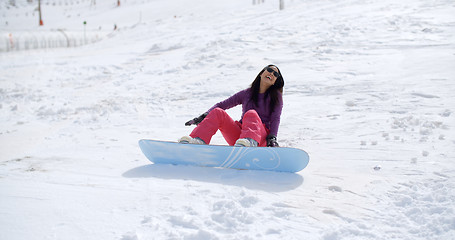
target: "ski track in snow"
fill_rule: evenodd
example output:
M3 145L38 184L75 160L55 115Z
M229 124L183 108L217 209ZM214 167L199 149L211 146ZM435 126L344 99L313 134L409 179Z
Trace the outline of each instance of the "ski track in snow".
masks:
M160 1L123 1L121 9L103 2L89 9L89 1L50 1L43 1L48 10L46 24L40 31L71 27L86 16L92 30L111 27L114 19L123 19L118 30L100 42L76 48L0 52L0 207L0 239L300 239L304 236L309 239L455 239L455 130L455 69L455 5L450 1L315 1L286 1L286 10L278 11L275 1L253 6L242 1ZM310 155L310 165L297 174L159 165L149 164L136 145L139 139L175 140L191 131L182 123L205 111L217 102L248 86L262 67L270 63L278 64L285 78L284 107L278 139L281 145L305 149ZM37 20L29 13L33 8L24 1L18 1L18 7L10 8L9 1L0 4L0 15L10 23L0 27L2 33L17 30L35 31L25 23ZM219 133L213 140L213 144L225 144ZM240 116L240 109L228 110L234 116Z

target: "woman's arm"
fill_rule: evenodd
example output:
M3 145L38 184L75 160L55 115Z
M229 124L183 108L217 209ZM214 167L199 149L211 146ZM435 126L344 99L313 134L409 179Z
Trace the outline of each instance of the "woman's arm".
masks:
M224 110L226 110L236 106L242 104L242 103L246 96L247 98L248 90L249 89L244 89L246 90L243 90L220 102L219 102L212 107L207 111L207 113L216 108L220 108Z

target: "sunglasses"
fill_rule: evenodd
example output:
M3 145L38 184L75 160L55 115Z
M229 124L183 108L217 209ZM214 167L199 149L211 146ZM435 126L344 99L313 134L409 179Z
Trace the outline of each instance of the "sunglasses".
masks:
M266 67L266 69L269 73L273 73L274 76L278 78L280 75L279 73L272 68L270 67Z

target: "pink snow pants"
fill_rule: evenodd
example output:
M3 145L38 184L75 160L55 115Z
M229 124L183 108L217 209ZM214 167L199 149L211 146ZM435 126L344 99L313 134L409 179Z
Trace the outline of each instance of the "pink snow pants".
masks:
M232 147L239 138L251 138L258 142L258 146L265 147L266 145L266 138L269 133L269 131L262 122L259 116L255 110L250 110L245 113L243 117L242 123L235 121L221 108L214 108L207 116L192 132L190 136L194 138L197 137L201 138L205 143L209 144L213 135L219 130L229 145Z

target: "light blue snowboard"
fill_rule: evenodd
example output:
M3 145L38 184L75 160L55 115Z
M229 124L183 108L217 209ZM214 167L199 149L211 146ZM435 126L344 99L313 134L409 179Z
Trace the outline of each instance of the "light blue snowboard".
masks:
M216 167L240 169L263 170L285 172L297 172L306 167L309 161L309 155L304 151L299 149L282 147L275 148L267 147L240 147L209 145L183 144L172 142L149 140L139 140L139 145L143 153L151 162L159 164L168 164L191 165L209 167Z

